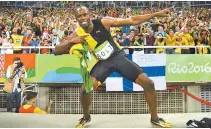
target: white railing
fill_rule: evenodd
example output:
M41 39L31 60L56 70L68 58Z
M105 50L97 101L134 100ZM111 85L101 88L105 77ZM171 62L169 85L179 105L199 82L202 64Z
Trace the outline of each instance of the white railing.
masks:
M209 48L209 46L132 46L128 47L121 47L124 48L165 48L163 49L172 48Z
M204 52L204 48L210 48L210 46L120 46L125 49L128 48L133 48L131 49L140 48L146 49L151 48L161 48L165 49L172 48L195 48L195 49L197 53L197 48L203 48L203 52ZM31 53L31 49L39 49L39 53L40 55L40 50L43 49L55 49L55 47L53 46L36 46L38 47L32 46L26 46L10 47L6 47L0 46L0 49L6 50L7 49L29 49Z
M15 47L17 46L13 47L6 47L0 46L0 49L36 49L34 48L43 49L53 49L56 47L52 46L36 46L38 47L32 46L19 46Z
M31 53L31 50L34 49L38 49L39 50L38 53L39 55L41 53L41 49L55 49L55 47L53 46L36 46L38 47L32 46L19 46L15 47L17 46L13 47L6 47L0 46L0 50L14 49L12 50L17 49L29 49L29 53Z
M195 50L195 54L197 54L197 48L202 48L203 50L203 54L205 49L203 48L210 48L210 46L131 46L129 47L121 47L124 48L141 48L145 49L150 48L162 48L166 49L171 48L194 48Z

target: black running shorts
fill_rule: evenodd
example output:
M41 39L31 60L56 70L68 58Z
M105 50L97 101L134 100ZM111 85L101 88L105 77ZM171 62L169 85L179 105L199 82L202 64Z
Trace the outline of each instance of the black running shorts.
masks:
M121 52L117 52L108 59L106 60L102 60L97 63L93 68L91 71L91 76L95 78L102 83L104 82L109 75L113 72L117 72L121 74L124 77L131 81L135 82L135 81L140 74L143 73L143 70L135 63L131 61L127 58L127 56L124 51L119 51Z

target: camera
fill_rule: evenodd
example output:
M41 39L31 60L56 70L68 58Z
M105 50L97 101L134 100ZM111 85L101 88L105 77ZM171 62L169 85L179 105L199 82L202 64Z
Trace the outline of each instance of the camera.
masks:
M23 67L23 63L21 62L19 62L16 67L16 68L20 68Z

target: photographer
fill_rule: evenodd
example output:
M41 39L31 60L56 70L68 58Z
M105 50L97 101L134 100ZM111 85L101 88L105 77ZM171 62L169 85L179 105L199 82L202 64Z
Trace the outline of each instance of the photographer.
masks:
M14 98L16 102L16 111L15 111L17 114L20 107L21 99L21 90L25 87L24 84L24 79L27 78L27 74L22 62L21 63L21 59L19 57L15 57L13 60L13 64L12 64L8 66L6 76L8 80L12 80L10 81L13 87L11 90L12 91L5 91L8 92L7 101L7 112L12 112Z

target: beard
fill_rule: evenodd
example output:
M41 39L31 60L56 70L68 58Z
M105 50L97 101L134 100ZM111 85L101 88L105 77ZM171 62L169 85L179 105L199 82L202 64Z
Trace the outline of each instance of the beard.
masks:
M91 21L88 21L80 23L80 26L87 32L89 32L91 27L92 27L92 22Z
M88 22L83 22L79 25L84 29L88 29L91 24L89 23L91 22L86 21Z

